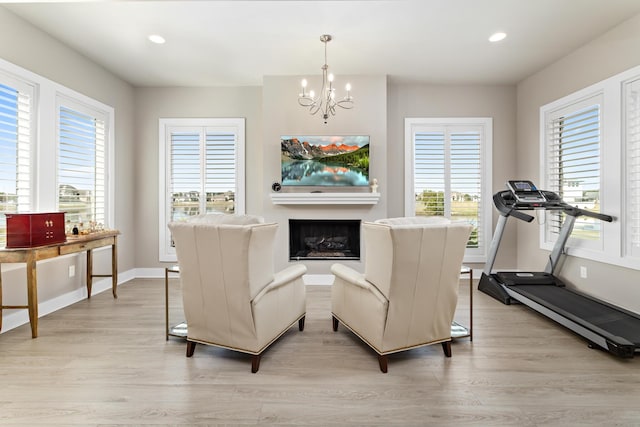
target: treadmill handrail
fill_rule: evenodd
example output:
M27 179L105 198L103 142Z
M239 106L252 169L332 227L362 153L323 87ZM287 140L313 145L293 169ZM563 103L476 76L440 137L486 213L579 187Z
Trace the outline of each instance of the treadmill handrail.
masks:
M561 211L565 212L567 216L564 221L551 253L546 267L544 271L553 274L560 257L564 252L564 248L573 228L576 217L585 216L608 222L612 222L614 218L612 216L594 212L572 206L561 200L555 192L541 190L546 202L523 203L517 201L511 190L505 190L494 193L493 197L494 205L501 215L494 232L484 270L485 274L489 275L492 271L507 220L511 216L526 222L531 222L536 218L523 212L524 211L538 209L542 210Z
M533 221L534 217L514 209L512 209L509 214L511 216L529 223Z
M564 207L563 211L568 215L576 217L581 216L591 217L592 218L607 222L612 222L614 218L612 216L591 211L576 207L566 204Z
M515 203L513 206L509 206L504 203L505 196L512 196L512 192L508 190L495 193L493 197L494 204L500 213L504 216L512 216L516 218L524 221L529 222L533 221L534 217L530 215L526 214L515 209Z
M560 201L558 197L555 193L548 191L541 191L544 196L553 195L556 197L550 199L555 201L549 203L543 202L538 202L530 204L526 204L517 201L510 190L505 190L494 193L493 197L494 205L501 214L505 216L512 216L523 221L530 222L535 218L519 211L524 210L533 210L537 209L550 210L561 210L568 215L574 217L585 216L607 222L612 222L614 218L609 215L591 211L573 206L563 201Z

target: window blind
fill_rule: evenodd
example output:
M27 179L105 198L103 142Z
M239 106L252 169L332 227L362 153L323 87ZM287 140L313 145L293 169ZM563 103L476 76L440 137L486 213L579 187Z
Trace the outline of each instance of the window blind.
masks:
M171 132L170 165L170 184L171 208L170 217L171 221L178 220L202 213L219 212L233 213L235 200L236 176L236 135L232 133L206 131L202 130L176 131Z
M220 211L227 212L233 212L233 207L235 198L236 178L236 136L232 133L213 133L207 132L205 144L206 155L205 174L205 191L207 199L206 212Z
M601 128L600 105L595 104L586 107L567 112L548 121L548 133L546 175L546 182L549 189L558 193L565 202L578 207L599 212L600 208L600 140ZM587 240L600 240L600 221L589 218L581 217L576 220L572 237ZM548 211L546 226L549 241L555 240L565 215L557 212Z
M190 216L216 212L228 214L244 212L244 119L232 118L169 118L159 120L160 151L162 154L159 160L160 203L162 207L159 217L159 260L175 262L176 258L174 245L166 223L188 219Z
M442 216L456 220L465 220L475 225L466 248L479 248L485 233L482 229L482 202L481 133L477 131L461 131L454 127L442 131L424 132L416 132L414 138L414 164L415 216Z
M92 115L87 114L62 106L59 109L59 121L58 168L58 205L59 209L66 212L65 218L68 224L82 224L87 228L91 222L105 225L106 199L106 171L105 156L106 128L105 121Z
M483 223L482 208L483 200L481 196L482 182L481 157L481 136L479 132L471 131L467 132L455 132L451 134L451 169L450 173L451 187L451 219L466 219L474 225L467 247L479 248L479 240L484 239L485 230L477 225Z
M414 171L416 205L415 216L446 216L445 203L447 183L445 182L447 178L445 132L424 132L415 134Z
M31 92L17 89L0 83L0 212L5 213L12 213L29 211L31 207L31 137L32 115L32 100L33 96ZM0 244L4 246L6 235L6 219L4 215L0 215Z
M628 254L635 257L640 256L640 79L625 84L624 93L625 114L624 121L625 143L626 171L626 205L627 243L627 250Z
M170 174L169 178L170 208L170 222L200 214L201 189L200 140L200 133L196 131L172 131L170 137Z

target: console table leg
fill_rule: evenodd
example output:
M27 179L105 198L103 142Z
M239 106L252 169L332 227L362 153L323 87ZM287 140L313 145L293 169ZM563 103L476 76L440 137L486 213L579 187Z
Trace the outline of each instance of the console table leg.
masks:
M112 246L112 293L114 298L117 298L117 278L118 280L117 273L117 237L114 238L114 243Z
M36 338L38 335L38 310L37 287L37 280L35 254L31 250L27 255L26 261L27 277L28 305L28 310L32 334L32 338Z

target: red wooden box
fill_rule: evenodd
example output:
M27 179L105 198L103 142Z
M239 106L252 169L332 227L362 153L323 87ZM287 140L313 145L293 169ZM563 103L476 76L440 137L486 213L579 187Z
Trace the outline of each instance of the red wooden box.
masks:
M6 248L20 248L40 246L66 242L64 212L55 212L53 213L16 213L6 214Z

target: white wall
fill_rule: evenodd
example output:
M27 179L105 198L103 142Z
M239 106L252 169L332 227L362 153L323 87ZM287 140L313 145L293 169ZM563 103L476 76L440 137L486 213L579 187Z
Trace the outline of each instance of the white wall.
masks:
M517 88L517 150L518 168L521 178L540 182L539 142L539 111L541 106L609 77L640 64L640 15L638 15L521 82ZM566 257L560 276L580 290L640 314L640 270L633 270L573 257ZM531 224L518 224L518 269L542 269L546 263L548 252L539 249L538 227ZM588 279L579 278L579 266L586 266L588 271Z
M340 111L325 126L320 117L310 115L296 103L300 77L265 77L263 87L175 88L136 88L136 121L139 126L136 131L136 147L137 168L135 178L135 190L138 195L135 213L137 219L136 240L140 242L135 264L140 268L158 268L166 265L158 261L158 119L172 117L244 117L246 121L246 159L247 213L261 215L268 221L277 221L280 225L277 244L287 248L287 218L325 218L330 217L368 219L383 218L386 214L386 196L374 207L333 206L307 207L275 206L270 202L271 182L280 180L280 136L288 134L365 134L371 136L372 165L370 173L381 181L380 192L386 192L386 77L357 76L350 79L357 100L356 109ZM311 273L329 273L330 262L316 261L308 264ZM284 251L278 251L277 267L282 268L289 263Z
M119 268L121 272L133 269L136 251L133 233L134 223L133 211L135 194L132 186L134 166L133 113L134 105L133 88L125 82L0 6L0 28L2 32L0 39L0 58L40 75L115 108L115 225L122 233L118 242ZM76 294L84 290L85 255L81 254L38 263L38 298L41 306L63 295ZM26 273L24 267L4 264L2 277L4 304L13 305L26 304ZM94 268L97 273L105 273L111 270L110 251L97 251L94 260ZM16 315L26 315L26 310L4 310L5 328ZM43 134L39 136L43 143L54 143L56 136ZM78 265L75 278L68 278L68 265Z
M247 212L264 216L266 220L278 222L280 226L277 238L277 247L288 248L288 219L321 219L328 218L374 220L385 217L403 215L404 155L404 118L420 116L443 117L488 116L494 119L494 163L493 177L495 190L502 189L505 180L515 175L515 86L466 86L398 85L388 84L386 76L340 76L340 80L352 82L355 107L351 110L341 110L325 124L320 116L312 116L296 103L301 76L264 76L263 87L219 88L136 88L136 147L137 168L134 180L138 203L135 213L137 219L136 239L139 243L135 265L140 268L157 268L163 266L157 259L158 222L158 119L162 117L246 117L247 187ZM271 183L280 180L280 136L293 134L365 134L371 137L371 154L370 177L378 179L381 196L377 205L352 205L314 206L274 205L271 200ZM515 228L506 237L497 266L513 268L515 264ZM314 261L304 261L311 274L328 274L332 261ZM289 264L287 251L278 251L276 266L281 269ZM361 261L348 261L354 268L361 269Z
M138 249L135 255L135 263L137 267L148 268L157 268L167 266L158 260L158 224L159 218L158 183L159 118L166 118L245 117L246 163L246 213L262 215L261 191L263 146L262 142L261 87L235 87L197 88L136 88L135 93L136 102L135 115L136 131L135 138L137 142L135 151L136 169L133 185L137 196L135 214L137 226L135 232Z
M516 136L516 87L511 85L499 86L402 85L391 84L388 91L388 119L389 141L387 153L388 170L393 171L388 177L388 185L395 190L388 193L389 216L403 216L404 156L404 117L493 117L493 145L492 174L493 192L504 189L506 180L521 177L516 166L515 140ZM516 226L509 224L505 233L495 265L496 268L514 268L516 263ZM493 226L489 233L490 239L498 216L493 208ZM475 265L474 268L480 268L484 265Z
M300 90L301 76L266 76L263 81L263 137L262 146L264 154L263 177L260 194L263 205L262 215L268 220L278 222L279 230L276 239L276 245L284 250L277 251L276 268L280 269L288 265L288 219L349 219L372 220L387 217L387 198L389 193L397 190L389 186L387 167L387 119L386 114L387 92L386 76L339 76L338 87L342 87L342 82L350 82L353 87L352 95L355 99L355 107L350 110L338 109L337 113L325 123L320 115L312 115L297 103L297 95ZM270 201L271 183L280 180L281 167L280 152L280 136L285 135L370 135L370 178L377 178L379 182L380 201L375 205L336 205L328 206L306 205L275 205ZM332 261L315 260L304 262L310 274L329 274ZM349 261L348 264L355 268L362 269L361 261ZM317 82L310 79L310 85L319 88L319 77Z

